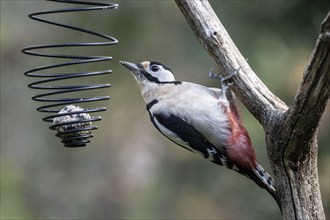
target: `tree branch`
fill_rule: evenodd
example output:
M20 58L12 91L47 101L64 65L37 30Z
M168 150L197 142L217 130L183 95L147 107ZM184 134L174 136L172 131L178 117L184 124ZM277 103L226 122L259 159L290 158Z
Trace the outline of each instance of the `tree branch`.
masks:
M240 67L243 73L237 75L237 79L234 80L233 90L247 108L262 125L265 126L271 114L275 111L283 111L287 109L286 105L270 91L256 75L248 64L235 45L210 5L208 1L205 0L197 1L175 0L178 6L184 15L198 39L214 61L221 75L229 75Z
M319 122L327 104L330 94L330 88L329 84L330 76L330 11L322 24L320 33L314 50L312 54L308 65L306 66L301 84L297 92L294 102L287 112L284 127L289 133L291 137L286 149L286 159L295 163L301 159L306 158L306 153L310 151L308 143L316 133ZM294 134L290 134L291 131L294 132Z
M330 76L330 12L321 26L321 32L309 62L305 69L303 79L290 109L265 86L252 70L231 39L207 0L192 1L182 0L175 0L198 39L204 48L217 65L221 75L229 75L240 67L242 71L234 80L233 90L247 108L262 125L265 131L268 154L275 178L277 191L281 200L283 219L325 219L318 181L317 164L317 129L323 112L330 96L330 89L329 84Z
M316 219L325 219L324 215L318 181L317 164L317 154L318 150L317 139L317 133L319 122L328 102L330 94L330 88L329 84L330 76L330 14L329 12L322 24L320 34L310 60L305 69L302 81L292 105L286 113L281 127L283 128L282 140L289 140L282 145L283 149L279 149L273 158L280 158L284 165L284 169L288 178L288 185L283 184L286 188L281 187L281 192L283 189L283 194L287 194L289 188L292 202L288 197L282 201L285 203L293 203L292 209L295 214L295 219L305 219L309 218Z

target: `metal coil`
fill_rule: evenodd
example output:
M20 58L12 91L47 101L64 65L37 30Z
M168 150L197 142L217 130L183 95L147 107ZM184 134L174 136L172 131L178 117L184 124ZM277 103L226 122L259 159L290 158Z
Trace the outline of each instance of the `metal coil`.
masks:
M48 0L53 2L83 5L78 7L36 12L29 14L29 18L52 25L70 29L105 39L105 41L99 42L74 42L31 46L22 49L23 53L39 57L69 59L71 61L49 65L41 66L28 70L23 74L29 77L42 78L44 79L29 83L28 87L34 89L49 91L32 97L33 101L53 103L38 107L36 111L53 114L42 118L47 122L53 122L49 128L53 130L57 130L56 136L60 137L65 147L79 147L86 146L90 141L89 139L93 137L91 130L96 130L98 126L92 125L92 122L101 120L100 116L93 117L88 114L91 113L105 111L106 107L84 108L75 105L81 103L108 100L110 96L84 97L77 97L73 98L65 97L52 97L61 94L82 91L106 88L111 87L111 84L105 84L67 85L51 85L52 82L84 77L90 77L112 73L112 70L108 70L87 72L65 72L55 73L53 69L57 68L90 63L101 62L112 60L112 57L106 56L99 56L67 54L60 54L43 51L51 51L55 48L67 48L74 47L76 48L102 46L110 46L118 43L117 39L108 35L80 27L59 23L49 19L40 16L45 15L60 13L88 11L96 10L113 9L118 8L118 4L81 1L73 0Z

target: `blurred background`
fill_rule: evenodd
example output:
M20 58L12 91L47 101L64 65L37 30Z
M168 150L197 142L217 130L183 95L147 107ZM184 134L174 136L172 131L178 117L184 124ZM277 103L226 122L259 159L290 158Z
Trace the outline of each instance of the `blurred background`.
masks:
M1 0L1 178L1 219L218 219L280 219L280 212L270 195L246 178L234 172L215 165L171 143L153 128L134 79L118 62L122 60L137 62L148 60L158 60L171 67L178 80L190 81L217 88L219 82L208 78L208 70L214 65L200 45L174 1L113 1L120 4L120 9L52 15L48 17L64 23L76 25L109 34L117 38L120 42L116 46L74 50L77 55L106 55L114 57L112 61L86 66L87 70L98 70L113 69L113 74L93 79L82 78L81 83L91 82L112 83L112 88L88 92L97 95L111 95L111 100L90 104L94 106L106 106L108 111L97 114L102 116L103 120L95 124L100 128L92 133L96 135L85 148L65 149L53 132L47 128L51 124L41 121L48 114L37 113L36 108L43 104L32 101L31 97L41 92L27 88L27 84L35 80L22 75L27 69L58 62L58 60L28 56L19 52L23 47L41 44L64 42L100 41L100 39L65 29L34 21L27 17L29 13L73 6L45 1L21 1ZM330 1L219 1L210 2L232 38L255 72L272 91L289 105L293 100L305 67L316 41L321 23L330 7ZM329 219L329 178L329 108L326 109L319 131L319 176L324 208ZM263 129L249 112L241 105L244 122L252 138L259 162L271 173L266 153ZM62 68L68 72L75 68L84 71L79 67ZM58 52L72 53L71 49Z

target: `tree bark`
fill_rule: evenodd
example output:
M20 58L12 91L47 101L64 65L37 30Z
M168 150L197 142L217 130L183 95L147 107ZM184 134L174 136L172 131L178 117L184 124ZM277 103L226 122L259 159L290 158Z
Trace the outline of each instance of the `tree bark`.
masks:
M229 75L240 67L242 71L233 79L234 83L232 87L235 93L251 113L263 126L266 138L268 156L275 178L277 191L281 199L282 209L282 215L284 219L325 219L318 180L317 161L318 146L317 141L317 129L330 95L330 89L329 85L330 75L330 12L322 23L320 34L314 50L304 72L302 81L291 107L286 106L283 102L271 92L252 70L231 39L207 0L192 1L180 0L175 0L198 39L215 63L221 75Z

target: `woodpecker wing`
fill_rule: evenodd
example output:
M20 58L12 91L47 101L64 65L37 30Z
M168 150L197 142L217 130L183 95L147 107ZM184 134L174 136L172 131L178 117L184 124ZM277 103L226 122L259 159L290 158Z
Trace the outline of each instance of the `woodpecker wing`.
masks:
M233 164L227 159L226 155L222 154L217 148L204 138L202 134L198 132L195 128L179 117L172 114L168 116L161 114L151 114L149 111L150 117L152 122L159 131L165 136L172 141L190 151L200 153L204 158L208 159L217 164L221 165L225 165L230 168L233 168Z
M152 122L159 131L166 137L175 143L185 148L190 151L195 152L201 153L203 157L210 160L215 163L219 165L223 165L230 169L234 170L242 174L251 179L256 183L262 188L266 189L276 201L280 208L281 207L277 193L271 176L263 169L259 163L255 169L246 169L242 167L237 167L227 156L223 154L213 145L209 142L192 126L186 122L186 121L175 115L165 116L161 114L151 114L149 111L150 117Z

